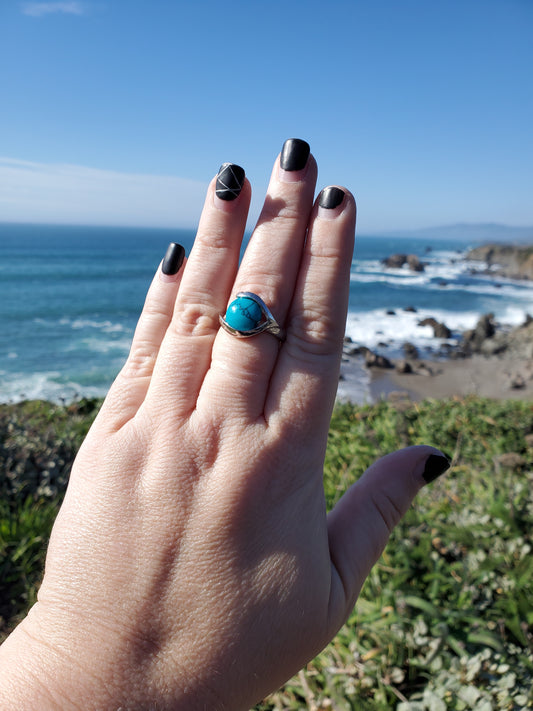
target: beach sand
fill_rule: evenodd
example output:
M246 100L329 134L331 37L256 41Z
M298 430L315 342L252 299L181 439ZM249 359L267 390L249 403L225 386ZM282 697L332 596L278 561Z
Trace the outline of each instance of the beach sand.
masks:
M401 374L393 370L372 369L369 386L370 400L374 402L389 396L391 392L404 392L414 401L430 398L440 399L456 396L462 397L472 394L487 398L504 399L533 400L533 363L527 360L509 357L475 355L469 358L434 361L423 360L433 373L432 375L412 374ZM511 383L520 375L525 387L513 388Z

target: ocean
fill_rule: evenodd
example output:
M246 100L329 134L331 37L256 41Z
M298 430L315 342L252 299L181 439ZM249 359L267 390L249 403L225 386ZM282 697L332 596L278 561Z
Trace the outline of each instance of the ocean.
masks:
M147 288L170 240L181 242L189 252L195 231L185 230L19 225L0 224L0 403L39 398L65 403L86 396L104 396L126 357ZM473 327L481 314L493 312L499 322L511 325L522 323L527 313L533 314L533 287L531 283L470 274L471 264L464 260L465 251L476 244L459 239L455 238L381 237L357 237L351 276L350 302L346 333L353 341L392 356L399 354L403 343L409 341L423 351L437 351L442 342L434 338L432 328L417 325L421 319L432 316L452 329L452 341L465 329ZM426 264L424 272L416 273L403 269L385 269L380 260L394 253L414 253ZM368 375L361 367L359 401L366 400Z

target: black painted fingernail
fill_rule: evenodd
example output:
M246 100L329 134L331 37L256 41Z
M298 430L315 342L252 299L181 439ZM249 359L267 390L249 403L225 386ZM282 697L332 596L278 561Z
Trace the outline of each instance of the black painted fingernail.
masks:
M162 264L162 273L166 275L175 275L179 270L183 262L185 254L185 250L180 244L171 242L168 247Z
M245 177L245 172L243 168L235 164L229 163L224 163L220 168L217 176L216 185L216 195L221 199L227 201L235 200L239 195L243 186Z
M440 476L450 468L451 463L446 456L431 454L426 461L424 471L422 475L426 483L430 483Z
M319 198L319 206L323 208L329 209L333 209L339 206L342 202L345 195L345 192L339 188L335 187L325 187L321 192Z
M310 147L308 143L300 139L287 139L284 144L281 153L280 162L280 166L283 170L290 171L296 171L301 170L306 166L310 151Z

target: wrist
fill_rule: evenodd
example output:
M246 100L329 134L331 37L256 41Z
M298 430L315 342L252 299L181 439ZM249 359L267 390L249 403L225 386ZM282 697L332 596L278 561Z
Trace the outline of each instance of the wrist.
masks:
M117 631L98 636L96 628L82 630L81 626L65 625L68 630L76 629L76 635L66 634L60 629L52 629L52 624L41 619L36 605L0 647L0 711L98 711L104 709L134 708L140 711L154 708L190 711L207 708L218 709L221 703L200 684L195 684L192 675L187 675L183 693L176 692L178 672L174 675L174 693L167 695L164 690L158 690L160 680L153 669L146 673L146 667L155 667L154 660L148 663L140 649L133 650L134 645L125 645ZM129 661L134 657L138 657L135 668Z

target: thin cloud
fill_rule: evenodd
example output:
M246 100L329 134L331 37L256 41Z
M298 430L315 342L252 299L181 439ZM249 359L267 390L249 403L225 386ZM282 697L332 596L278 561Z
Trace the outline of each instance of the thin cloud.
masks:
M0 157L0 221L16 222L164 227L192 227L197 223L203 204L207 184L179 177L124 173L66 164L47 164Z
M68 2L34 2L24 3L22 6L22 10L23 14L34 17L40 17L51 14L58 14L83 15L85 12L85 7L84 3L75 0Z

